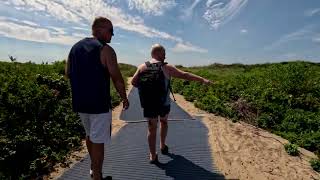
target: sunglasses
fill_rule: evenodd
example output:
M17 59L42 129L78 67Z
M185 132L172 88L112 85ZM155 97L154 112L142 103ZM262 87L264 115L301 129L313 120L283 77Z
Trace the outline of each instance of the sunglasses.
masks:
M114 31L112 27L111 29L107 30L111 33L112 37L114 35Z

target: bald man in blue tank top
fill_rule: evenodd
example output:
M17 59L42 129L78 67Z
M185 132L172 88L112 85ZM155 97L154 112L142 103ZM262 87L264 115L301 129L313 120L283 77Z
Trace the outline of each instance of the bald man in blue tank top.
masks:
M90 174L94 180L102 180L102 169L104 157L104 144L109 143L110 142L112 118L110 88L110 78L111 78L122 100L124 109L129 108L129 102L126 94L124 81L118 66L116 53L112 47L108 45L111 41L113 35L113 26L110 20L104 17L96 17L92 25L92 33L93 37L86 38L76 43L70 51L66 67L66 75L70 78L72 94L72 102L73 110L78 113L83 124L86 134L86 143L91 161L91 165ZM113 179L109 175L106 179Z

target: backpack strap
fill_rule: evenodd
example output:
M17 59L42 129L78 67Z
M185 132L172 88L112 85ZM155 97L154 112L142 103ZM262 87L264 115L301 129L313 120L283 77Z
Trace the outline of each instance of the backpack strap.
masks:
M148 61L145 62L145 63L147 67L151 67L152 66L150 62Z
M174 96L171 84L171 79L169 82L169 89L173 97L174 101L176 101L175 97Z
M174 100L175 102L176 100L174 96L171 84L171 80L170 79L169 83L168 87L169 85L169 89L171 93ZM161 62L160 66L161 68L165 65L169 63L165 62Z

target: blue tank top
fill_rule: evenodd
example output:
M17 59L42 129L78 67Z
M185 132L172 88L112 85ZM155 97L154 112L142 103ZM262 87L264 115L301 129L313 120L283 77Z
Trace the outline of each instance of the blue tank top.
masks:
M85 38L74 45L71 50L69 54L69 60L70 64L69 69L69 75L71 84L72 96L72 102L73 110L76 112L93 114L106 113L111 109L110 84L110 77L109 73L104 65L102 65L100 58L100 53L104 45L96 39L92 38Z

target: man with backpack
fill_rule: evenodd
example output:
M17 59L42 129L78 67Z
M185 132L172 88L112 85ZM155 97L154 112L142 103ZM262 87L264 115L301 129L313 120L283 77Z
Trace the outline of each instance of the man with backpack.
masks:
M158 119L160 118L160 148L162 154L168 154L169 149L165 142L167 134L168 128L168 115L170 111L170 93L171 89L170 82L171 77L173 77L193 81L197 81L201 82L205 84L211 84L211 81L196 75L186 72L180 70L169 64L164 62L165 58L165 49L161 44L156 44L152 46L151 53L152 59L138 66L138 68L132 80L132 85L138 88L139 92L140 102L143 109L144 116L148 121L148 139L150 154L150 163L153 164L158 162L158 157L156 151L156 136Z

